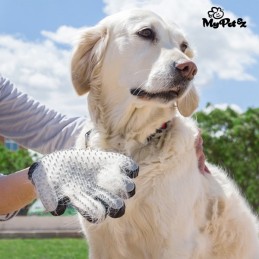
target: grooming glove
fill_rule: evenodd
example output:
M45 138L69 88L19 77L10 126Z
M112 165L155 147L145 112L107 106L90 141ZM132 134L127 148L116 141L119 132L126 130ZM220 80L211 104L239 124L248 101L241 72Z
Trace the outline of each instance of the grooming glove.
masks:
M122 216L125 211L125 204L123 200L135 195L135 185L132 179L138 175L139 168L132 159L120 154L91 149L70 149L52 153L44 157L39 161L33 164L29 170L29 178L35 186L38 195L47 211L51 212L54 215L62 215L65 211L68 204L72 206L84 217L91 222L97 223L103 221L107 215L114 218Z

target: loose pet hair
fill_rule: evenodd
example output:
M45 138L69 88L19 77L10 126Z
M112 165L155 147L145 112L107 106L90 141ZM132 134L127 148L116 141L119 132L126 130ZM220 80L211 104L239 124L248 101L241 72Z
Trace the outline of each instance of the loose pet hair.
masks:
M176 25L168 23L157 15L149 11L134 9L107 17L94 27L86 29L73 55L72 62L72 82L79 96L88 93L88 103L92 124L91 132L87 140L87 147L122 153L133 158L140 166L139 176L135 179L136 195L126 201L126 213L119 219L108 218L98 224L91 224L81 217L81 223L90 247L90 258L95 259L214 259L259 259L258 220L233 182L223 170L206 162L210 172L200 171L195 146L199 131L195 121L189 118L198 105L198 95L192 82L198 70L193 60L193 52L186 38ZM107 172L107 178L102 180L103 186L116 195L116 184L124 185L108 178L111 172ZM88 124L77 141L77 148L85 148L85 134L90 128Z

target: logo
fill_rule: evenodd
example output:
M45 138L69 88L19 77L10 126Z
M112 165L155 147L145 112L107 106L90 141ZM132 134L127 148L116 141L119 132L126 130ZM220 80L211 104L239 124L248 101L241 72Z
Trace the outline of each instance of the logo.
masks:
M208 12L208 14L209 18L220 19L224 16L224 12L223 11L220 7L216 8L217 7L213 7L212 6L211 11Z
M225 27L236 27L243 28L247 27L246 25L246 21L245 21L241 18L236 19L238 20L232 20L229 18L223 18L224 16L224 10L219 7L212 7L210 11L208 11L208 17L210 18L209 20L206 18L202 18L203 23L203 27L210 27L216 29L220 27L220 26L224 28Z

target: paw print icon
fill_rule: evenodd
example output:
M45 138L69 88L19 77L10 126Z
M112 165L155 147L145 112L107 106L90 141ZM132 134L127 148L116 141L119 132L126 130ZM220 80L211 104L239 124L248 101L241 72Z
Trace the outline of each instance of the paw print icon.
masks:
M224 16L224 14L223 10L219 7L212 7L210 11L208 13L209 18L220 19Z

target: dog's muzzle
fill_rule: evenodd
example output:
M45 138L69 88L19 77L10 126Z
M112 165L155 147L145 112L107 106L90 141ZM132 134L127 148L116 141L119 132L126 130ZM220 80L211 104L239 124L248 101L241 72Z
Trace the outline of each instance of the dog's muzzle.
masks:
M134 88L130 90L131 95L138 97L140 99L145 100L158 99L162 101L163 102L168 102L176 99L177 98L181 97L188 87L188 86L190 82L194 77L197 73L197 67L195 63L189 60L183 60L185 61L179 60L181 61L175 62L172 65L172 74L173 74L171 82L167 81L166 85L164 86L162 91L146 91L145 89L141 88Z

